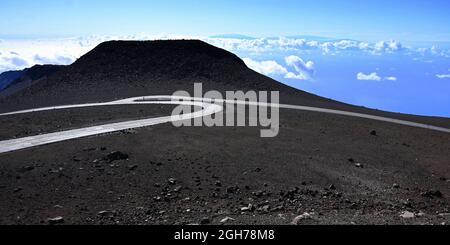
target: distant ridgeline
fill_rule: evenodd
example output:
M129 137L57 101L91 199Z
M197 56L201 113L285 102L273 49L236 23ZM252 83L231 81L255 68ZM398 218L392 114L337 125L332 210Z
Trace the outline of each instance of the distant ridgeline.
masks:
M16 84L26 81L34 81L42 78L47 77L60 70L64 66L54 65L35 65L33 67L18 71L8 71L0 74L0 92Z

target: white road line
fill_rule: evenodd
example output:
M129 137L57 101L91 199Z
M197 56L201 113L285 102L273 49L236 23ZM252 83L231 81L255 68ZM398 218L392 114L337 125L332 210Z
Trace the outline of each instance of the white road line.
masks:
M97 106L120 105L154 104L188 105L202 107L202 110L187 114L146 119L121 122L96 126L58 132L27 137L9 140L0 141L0 153L10 152L37 146L43 145L79 138L107 133L115 132L130 129L150 126L170 122L181 121L213 114L217 113L223 110L222 106L218 105L193 101L182 101L178 102L174 101L147 101L137 102L134 98L130 99L112 102L108 103L71 105L67 106L50 107L20 111L10 113L0 114L2 116L43 111L73 108L77 108Z
M0 153L10 152L37 146L43 145L84 137L149 126L165 123L186 120L211 115L222 111L223 107L217 103L238 104L244 104L257 106L276 107L287 109L301 110L348 116L369 119L420 128L450 133L450 129L431 125L390 118L352 112L322 108L295 105L281 104L275 104L259 102L224 100L175 96L147 96L143 97L137 97L105 103L96 103L60 106L40 108L6 113L0 115L4 116L44 111L77 108L100 106L125 105L154 104L185 105L190 105L202 107L202 110L196 112L175 116L170 116L146 119L121 122L58 132L39 135L9 140L0 141Z
M420 128L443 132L450 133L450 129L448 128L440 127L427 124L419 123L403 120L367 114L338 110L322 108L315 107L294 105L284 104L275 104L259 102L237 101L232 100L214 99L215 100L204 98L186 97L174 96L170 96L166 98L185 100L190 99L194 101L200 101L212 103L215 101L219 103L240 104L252 105L256 106L277 107L285 109L290 109L308 111L317 112L347 116L354 117L362 118L379 121ZM147 98L152 98L151 96Z

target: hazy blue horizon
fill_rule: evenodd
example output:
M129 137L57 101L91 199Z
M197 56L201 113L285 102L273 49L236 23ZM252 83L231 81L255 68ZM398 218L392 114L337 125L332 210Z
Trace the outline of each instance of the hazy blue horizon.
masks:
M304 33L309 35L328 36L374 41L380 39L391 39L417 41L450 41L450 17L449 12L450 2L445 0L413 0L409 1L369 0L364 1L354 0L337 1L333 0L243 0L214 1L200 0L155 0L151 1L139 0L130 1L118 0L113 1L99 0L42 0L38 1L28 0L1 0L0 5L2 18L9 20L0 22L1 35L83 35L122 35L141 32L164 33L176 33L180 35L200 35L207 36L226 33L236 33L244 35L260 37L275 36L290 36Z

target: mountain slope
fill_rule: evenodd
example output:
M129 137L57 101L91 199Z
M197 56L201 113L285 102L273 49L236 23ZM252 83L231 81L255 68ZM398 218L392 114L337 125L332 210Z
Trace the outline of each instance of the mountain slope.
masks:
M13 86L20 83L29 81L33 81L50 76L64 67L65 66L55 65L36 65L34 66L20 71L20 76L13 80L11 82L8 86Z
M1 91L10 85L10 83L19 78L23 73L23 71L6 71L8 72L1 73L0 76L0 91Z
M0 79L2 76L4 80L3 82L3 86L0 86L0 100L2 97L6 97L16 93L30 86L37 81L41 79L46 78L50 76L58 71L64 67L59 65L34 65L36 66L19 71L13 71L7 72L0 74ZM0 84L2 84L0 80Z

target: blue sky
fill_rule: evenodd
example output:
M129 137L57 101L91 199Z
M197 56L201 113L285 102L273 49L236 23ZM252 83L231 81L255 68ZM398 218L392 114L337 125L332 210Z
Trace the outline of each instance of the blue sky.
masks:
M223 33L237 33L260 37L305 34L370 40L385 39L407 39L411 41L450 41L450 0L410 0L406 1L376 0L265 0L131 0L1 0L0 5L1 15L3 19L0 23L0 35L44 35L48 36L106 34L122 34L143 32L158 33L171 33L195 35L211 35Z
M0 0L0 72L21 69L37 64L63 64L68 65L103 41L115 39L143 40L186 38L196 38L237 54L252 69L294 87L326 97L353 104L396 112L450 117L450 0L297 0L293 1L259 0L79 0ZM255 39L246 39L236 35L225 37L219 34L237 34L255 37Z

